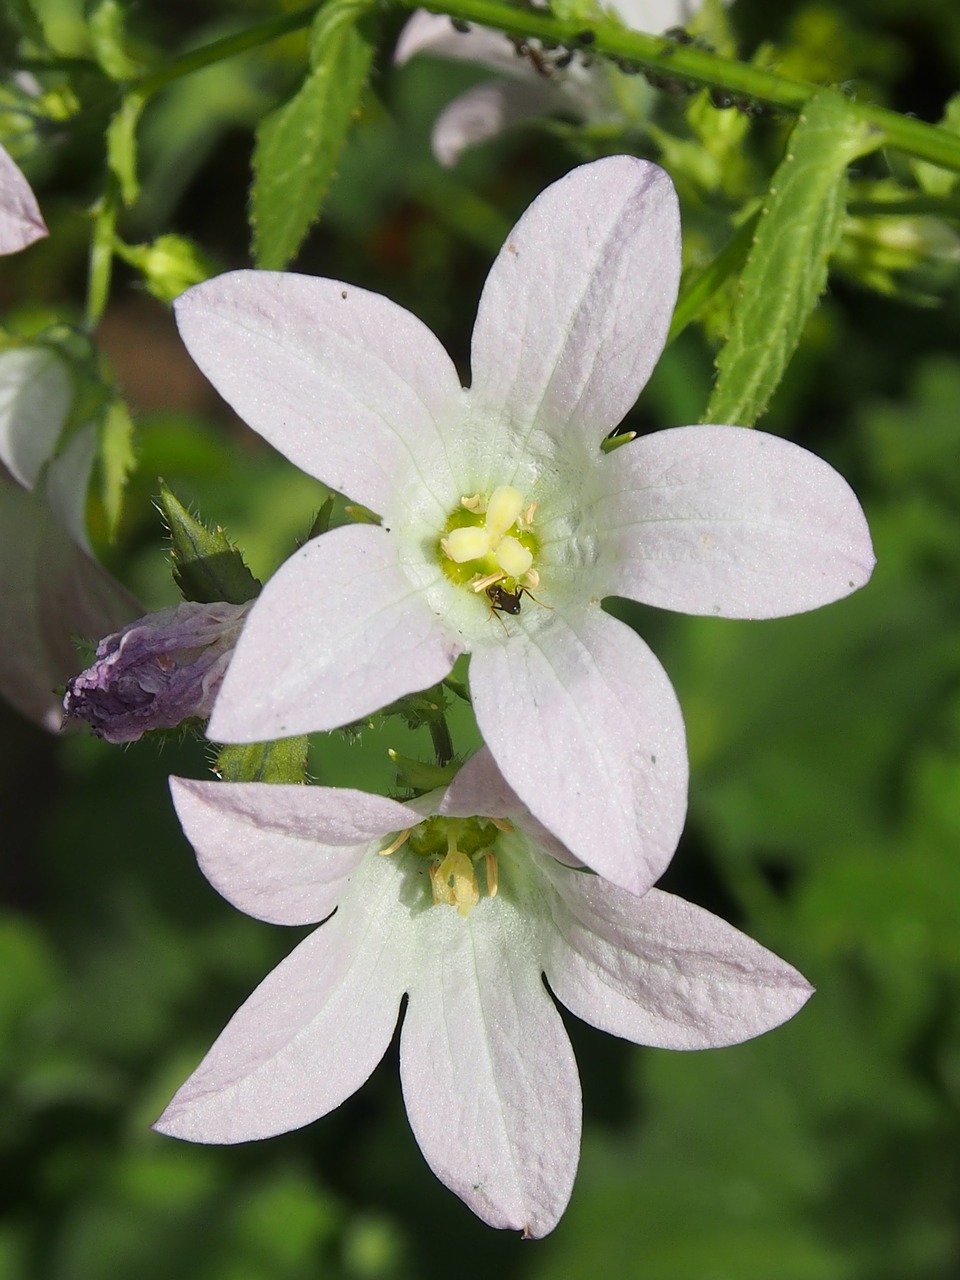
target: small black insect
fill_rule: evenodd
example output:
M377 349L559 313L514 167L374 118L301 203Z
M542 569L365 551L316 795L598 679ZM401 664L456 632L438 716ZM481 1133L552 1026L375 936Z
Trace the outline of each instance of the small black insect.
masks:
M495 583L486 589L486 594L491 605L492 610L516 616L520 613L522 596L529 593L525 587L519 586L515 592L510 592L503 585Z

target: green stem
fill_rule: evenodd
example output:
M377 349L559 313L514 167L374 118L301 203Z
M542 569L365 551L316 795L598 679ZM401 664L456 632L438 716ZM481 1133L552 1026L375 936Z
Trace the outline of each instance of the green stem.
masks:
M182 77L306 27L311 23L321 4L315 3L293 12L267 21L188 52L167 65L136 80L132 85L145 98Z
M120 195L116 179L112 175L108 177L106 189L93 214L94 222L91 242L84 327L91 334L97 327L105 309L110 289L116 225L120 201Z
M883 134L882 144L947 169L960 171L960 137L946 130L874 105L853 102L842 93L721 56L691 44L682 44L666 38L647 35L604 21L587 23L560 19L545 11L514 7L499 0L395 0L405 8L420 8L498 29L518 39L531 38L601 54L697 87L713 87L797 115L813 93L833 92L852 118L865 122Z
M858 217L885 217L889 216L904 217L934 216L952 220L960 220L960 199L931 196L918 196L912 198L897 200L852 200L848 202L846 211L849 216Z

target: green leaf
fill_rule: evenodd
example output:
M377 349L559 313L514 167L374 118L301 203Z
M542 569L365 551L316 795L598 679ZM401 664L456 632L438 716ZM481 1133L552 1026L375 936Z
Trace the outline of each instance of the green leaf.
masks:
M89 34L96 60L106 75L116 81L129 80L137 74L137 65L130 59L125 50L125 8L116 0L98 0L89 17Z
M840 240L845 206L846 170L851 161L875 148L883 140L878 131L850 116L833 94L811 96L792 131L784 158L774 173L740 282L739 293L733 309L730 333L716 360L718 378L702 422L753 424L766 408L800 340L802 331L826 284L829 261Z
M222 748L214 770L224 781L236 782L301 783L305 781L308 738L304 735L273 742L229 745Z
M124 205L130 208L136 201L139 194L139 184L137 176L137 153L136 130L144 104L144 98L135 92L125 96L118 110L111 119L106 132L108 167L117 180Z
M113 399L105 411L100 430L101 493L109 536L113 537L116 533L122 511L124 493L127 481L135 466L134 435L134 424L126 404L121 399Z
M297 95L263 121L258 131L253 159L254 179L251 195L251 220L254 232L253 255L260 268L282 269L294 257L318 214L333 177L338 158L355 115L371 63L372 44L355 25L368 10L367 3L356 0L334 0L318 13L311 35L311 67Z
M218 601L241 604L255 598L261 586L244 563L241 552L231 544L220 526L212 530L190 514L166 486L162 484L158 504L171 534L174 579L186 600L208 603Z

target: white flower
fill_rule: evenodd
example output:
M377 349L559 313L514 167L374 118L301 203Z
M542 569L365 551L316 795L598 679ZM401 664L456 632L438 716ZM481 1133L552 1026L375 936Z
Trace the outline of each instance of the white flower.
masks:
M437 1177L487 1223L541 1237L554 1227L570 1198L580 1145L581 1109L578 1073L566 1032L540 975L567 1009L601 1030L643 1044L686 1050L737 1043L776 1026L799 1010L812 989L795 970L716 916L655 888L639 899L556 859L574 861L528 813L481 750L445 790L408 805L361 792L305 786L210 783L171 779L178 814L208 879L229 901L256 918L289 925L325 920L251 995L156 1123L160 1132L196 1142L229 1143L263 1138L304 1125L336 1108L368 1079L393 1037L402 996L409 995L400 1044L400 1071L407 1114L421 1150Z
M247 422L303 469L380 514L383 523L346 526L308 542L269 582L248 617L208 727L214 741L259 741L345 725L446 676L459 653L471 652L469 682L479 728L505 777L533 814L584 863L631 892L649 889L671 857L685 817L687 762L681 714L667 676L640 637L600 608L611 594L691 613L760 618L809 609L845 595L868 580L874 560L864 517L849 487L827 464L788 442L754 431L712 425L665 430L604 454L600 444L631 407L662 350L677 290L680 250L676 196L665 172L645 161L614 156L577 169L541 194L512 231L486 282L473 335L471 388L465 391L446 352L420 321L386 299L338 281L262 271L232 272L189 290L176 305L181 334L196 362ZM463 563L449 539L457 527L472 527L486 540L480 560ZM501 537L532 552L526 571L497 559ZM503 534L502 495L517 519Z
M526 55L521 57L514 42L503 33L475 25L467 31L457 31L447 17L418 9L403 27L393 57L398 65L421 53L479 64L508 77L478 85L452 100L437 117L432 134L432 148L439 163L451 167L465 148L496 136L517 123L559 113L594 122L645 118L654 93L642 78L633 79L629 92L622 77L614 91L615 68L608 61L586 67L578 54L542 52L537 41L528 42ZM702 0L617 0L606 7L629 28L654 35L688 23L702 6Z

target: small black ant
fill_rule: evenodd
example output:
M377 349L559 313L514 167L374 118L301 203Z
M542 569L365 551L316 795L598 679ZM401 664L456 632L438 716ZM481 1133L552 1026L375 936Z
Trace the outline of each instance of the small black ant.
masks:
M505 587L498 583L494 583L485 589L492 611L504 613L515 616L520 613L522 596L530 593L526 587L519 585L515 592L511 592Z

